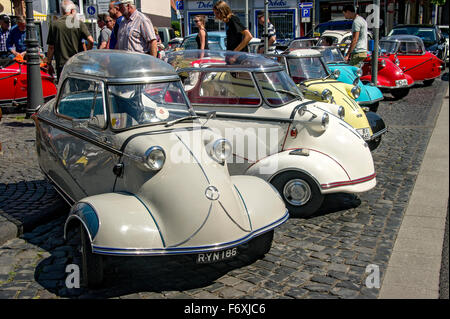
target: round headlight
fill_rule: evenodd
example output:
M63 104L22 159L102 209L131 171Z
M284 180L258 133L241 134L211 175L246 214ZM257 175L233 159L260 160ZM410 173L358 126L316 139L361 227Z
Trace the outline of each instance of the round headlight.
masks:
M329 122L329 117L328 113L324 112L323 116L322 117L321 124L323 129L327 129Z
M361 77L363 74L363 72L361 68L358 68L356 71L356 75L359 77Z
M336 69L333 71L333 77L336 79L338 79L340 75L340 70Z
M166 158L164 150L160 147L159 146L155 146L146 151L146 162L150 169L155 171L159 170L163 167Z
M345 115L345 108L343 106L339 106L338 111L338 116L341 118L339 119L344 119Z
M352 95L353 95L354 99L358 99L359 98L361 89L360 90L359 86L354 86L351 91Z
M321 99L326 101L330 101L332 97L332 93L329 89L325 89L322 91L321 98Z
M383 58L380 62L381 67L385 67L386 66L386 62Z
M212 151L212 155L214 159L218 161L220 163L224 163L229 156L230 156L232 152L232 148L231 144L228 140L224 139L220 139L216 141L215 141L213 145Z

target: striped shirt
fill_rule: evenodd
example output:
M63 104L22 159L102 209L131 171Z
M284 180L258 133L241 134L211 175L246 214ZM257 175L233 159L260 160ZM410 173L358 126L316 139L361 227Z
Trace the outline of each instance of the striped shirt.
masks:
M8 51L7 46L6 44L9 33L9 30L4 31L1 27L0 29L0 52L6 52Z
M149 18L142 13L136 10L128 19L125 18L120 25L118 33L117 40L116 49L136 52L145 53L150 52L150 43L152 40L156 40L156 37L152 23Z

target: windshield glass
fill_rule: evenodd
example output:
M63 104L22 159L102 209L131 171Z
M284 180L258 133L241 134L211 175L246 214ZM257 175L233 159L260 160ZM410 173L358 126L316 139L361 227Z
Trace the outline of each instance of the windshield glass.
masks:
M313 48L318 50L321 52L326 63L336 63L345 62L344 58L341 52L338 48L334 47L322 47L318 48Z
M400 35L404 34L413 35L420 37L424 42L436 42L436 38L435 31L433 28L428 28L416 26L410 26L406 27L403 27L392 29L390 33L389 32L389 36L394 35Z
M313 39L302 39L298 40L294 40L289 44L288 48L290 49L294 49L309 48L315 45L316 41Z
M195 105L200 104L226 106L231 105L254 106L260 105L261 100L251 75L249 72L226 72L206 71L195 71L184 74L180 74L183 80L185 90L191 103Z
M108 85L108 96L110 111L110 119L112 128L119 130L141 125L166 123L166 122L190 115L195 115L194 111L189 107L183 93L181 83L177 82L169 82L146 84L120 85Z
M300 83L307 80L323 78L329 75L328 69L325 66L320 58L321 57L306 57L302 58L291 58L287 59L287 62L290 74L295 83Z
M380 48L382 52L391 53L396 53L398 44L398 42L392 41L380 41Z
M277 71L279 72L256 73L255 74L256 81L259 88L268 104L272 106L280 106L290 102L296 99L303 99L302 95L299 89L285 71Z

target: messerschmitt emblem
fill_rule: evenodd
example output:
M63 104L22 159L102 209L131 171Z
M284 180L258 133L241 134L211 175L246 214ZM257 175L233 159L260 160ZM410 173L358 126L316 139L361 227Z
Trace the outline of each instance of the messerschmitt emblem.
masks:
M206 197L210 200L214 201L218 199L220 195L218 189L214 186L208 186L205 192Z

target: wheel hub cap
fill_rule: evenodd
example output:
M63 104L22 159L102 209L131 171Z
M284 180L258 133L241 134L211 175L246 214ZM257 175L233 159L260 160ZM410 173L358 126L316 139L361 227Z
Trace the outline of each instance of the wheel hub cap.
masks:
M311 190L307 182L303 180L299 179L295 179L288 181L284 187L283 194L288 203L295 206L301 206L305 204L310 200L311 196Z

